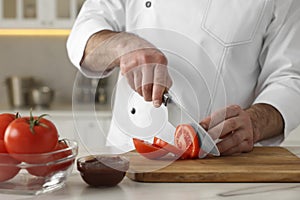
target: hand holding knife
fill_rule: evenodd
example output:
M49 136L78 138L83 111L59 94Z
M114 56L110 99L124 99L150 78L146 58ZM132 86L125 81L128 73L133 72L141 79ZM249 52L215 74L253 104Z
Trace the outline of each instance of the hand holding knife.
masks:
M184 108L168 93L164 93L163 98L163 104L167 107L168 113L168 120L175 128L179 125L184 123L192 125L198 135L200 142L201 147L201 151L199 153L199 158L204 158L207 154L211 154L215 156L219 156L220 154L215 142L213 140L204 128L192 118Z

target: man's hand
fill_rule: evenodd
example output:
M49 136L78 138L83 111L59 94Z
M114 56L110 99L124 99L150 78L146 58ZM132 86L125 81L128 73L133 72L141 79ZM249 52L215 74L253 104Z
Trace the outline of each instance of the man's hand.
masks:
M208 128L208 132L214 140L217 139L221 139L217 146L219 150L222 155L230 155L235 153L244 152L248 152L253 149L254 141L254 137L252 123L249 114L238 106L237 105L233 105L228 107L214 113L209 117L205 118L200 124L205 128Z
M133 34L124 32L120 33L109 31L102 31L95 34L88 41L82 61L82 67L88 68L90 70L99 72L111 70L114 66L119 66L122 74L126 77L130 87L139 93L147 101L153 101L154 106L157 107L161 106L163 93L171 87L172 81L168 73L167 66L167 60L164 54L147 41Z
M120 61L120 67L122 75L126 77L128 82L130 86L142 96L144 97L145 101L153 101L154 106L157 107L161 106L163 93L171 87L172 82L167 69L167 60L165 56L158 50L153 48L149 49L143 49L137 50L121 56Z
M273 107L269 105L265 104L257 104L252 106L248 109L244 110L239 106L233 105L221 110L214 113L210 116L201 121L200 124L206 129L213 139L217 139L221 140L217 144L217 146L222 156L223 155L231 155L237 153L249 152L252 151L254 144L259 141L276 136L283 133L283 120L280 113Z

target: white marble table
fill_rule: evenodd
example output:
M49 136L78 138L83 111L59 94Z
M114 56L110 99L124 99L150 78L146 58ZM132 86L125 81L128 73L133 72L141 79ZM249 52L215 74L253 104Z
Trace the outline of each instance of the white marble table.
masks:
M25 195L20 195L0 194L0 200L54 200L138 200L173 200L177 199L184 200L217 200L221 199L228 200L238 200L242 199L257 200L300 200L300 183L141 183L132 181L126 177L117 187L107 188L92 188L88 186L81 180L80 176L75 169L74 172L69 179L68 179L64 188L52 193L35 196ZM300 146L299 138L300 130L300 126L292 135L291 139L283 144L289 146L293 145ZM69 110L65 111L53 111L49 112L56 117L72 116L72 114ZM295 148L289 147L294 153L300 157L300 148ZM80 152L81 155L87 152Z
M205 200L217 200L221 199L228 200L238 200L242 199L257 200L300 200L300 183L143 183L131 181L130 179L126 178L116 187L108 188L93 188L86 185L82 180L78 172L74 170L73 174L69 177L64 188L52 193L35 196L23 195L16 195L0 194L0 200L29 200L33 199L44 200L99 200L97 199L111 200L175 200L173 199L188 200L198 199ZM300 147L286 147L292 152L300 158Z
M4 195L0 195L0 200L19 200L35 199L42 200L96 200L100 199L109 200L153 200L157 199L162 200L172 200L176 199L189 200L197 199L206 200L215 200L224 199L237 200L241 199L262 200L264 199L269 200L300 200L300 183L238 183L142 183L134 182L126 178L116 187L108 188L91 188L81 181L79 174L76 173L71 176L63 189L54 192L50 194L45 194L37 196Z

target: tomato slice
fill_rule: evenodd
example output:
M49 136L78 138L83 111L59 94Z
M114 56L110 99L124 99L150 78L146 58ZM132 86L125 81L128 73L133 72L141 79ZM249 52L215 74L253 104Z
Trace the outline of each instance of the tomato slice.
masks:
M176 127L175 136L175 140L174 142L176 147L185 152L185 154L180 158L184 159L192 158L198 158L198 156L200 149L198 136L196 132L193 127L189 124L181 124Z
M153 143L158 146L169 152L173 153L175 156L179 157L183 156L184 157L187 155L185 155L186 153L180 149L173 145L159 138L155 137L154 138Z
M146 141L140 139L134 138L133 137L133 142L137 152L141 154L143 156L149 159L158 159L164 156L169 153L169 152L154 144L152 144Z

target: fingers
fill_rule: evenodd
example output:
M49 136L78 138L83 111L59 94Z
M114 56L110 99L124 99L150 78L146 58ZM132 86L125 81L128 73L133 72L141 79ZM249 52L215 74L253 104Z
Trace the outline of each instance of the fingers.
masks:
M133 73L134 80L132 81L134 81L135 89L141 96L143 95L142 88L142 83L141 85L142 81L142 75L141 71L137 70L136 69Z
M214 140L220 139L217 145L221 155L231 155L237 153L248 152L253 149L253 132L252 123L249 114L240 107L236 105L232 105L218 111L214 113L210 116L202 120L200 123L208 132Z
M167 66L167 61L163 54L159 51L151 49L152 50L142 50L130 53L121 57L120 62L121 73L127 78L127 81L131 88L132 88L142 96L144 97L145 101L153 101L153 105L158 108L162 103L162 97L165 91L166 91L172 86L172 81L168 73Z
M154 106L157 107L159 107L162 103L162 97L165 91L167 91L171 86L172 82L167 70L167 67L164 65L156 65L154 72L154 81L152 98Z
M211 117L209 116L205 118L199 123L206 131L209 129L209 125L211 120Z
M214 140L218 138L222 139L228 134L229 134L243 126L243 121L238 117L233 117L228 119L224 121L223 121L219 124L215 126L208 131L211 136Z
M146 65L135 68L131 75L126 76L129 80L128 79L128 83L132 85L132 81L134 86L132 88L136 91L142 96L144 97L145 101L153 101L153 105L158 108L162 103L162 97L165 91L169 88L172 83L171 79L168 74L166 66L159 65L153 64L149 64L147 65Z
M217 145L220 152L225 152L230 149L237 146L242 143L246 138L247 140L245 133L244 135L242 131L237 131L233 132L228 136L225 138L220 142Z
M149 65L145 65L141 67L143 77L142 80L142 96L144 97L145 101L152 101L152 95L153 85L154 67L156 65L150 64Z
M239 115L242 110L240 106L236 105L232 105L225 108L218 111L217 111L210 116L209 127L211 128L219 124L223 121L229 118L231 118Z
M208 132L214 140L224 137L227 134L236 129L240 126L242 122L239 121L237 117L242 111L242 109L237 105L232 105L225 108L215 112L211 115L201 121L200 124L204 129L208 130Z
M134 77L133 73L127 73L123 75L126 77L128 83L133 90L137 90L135 88Z
M253 137L251 133L249 135L249 131L247 134L247 130L242 130L244 131L238 131L234 132L217 144L217 146L222 156L223 155L231 155L236 153L240 153L249 152L253 149L254 144L253 141Z
M243 142L238 145L235 146L226 150L227 151L222 152L221 155L225 156L232 155L238 153L245 153L249 152L253 150L253 142L249 140L244 140Z

